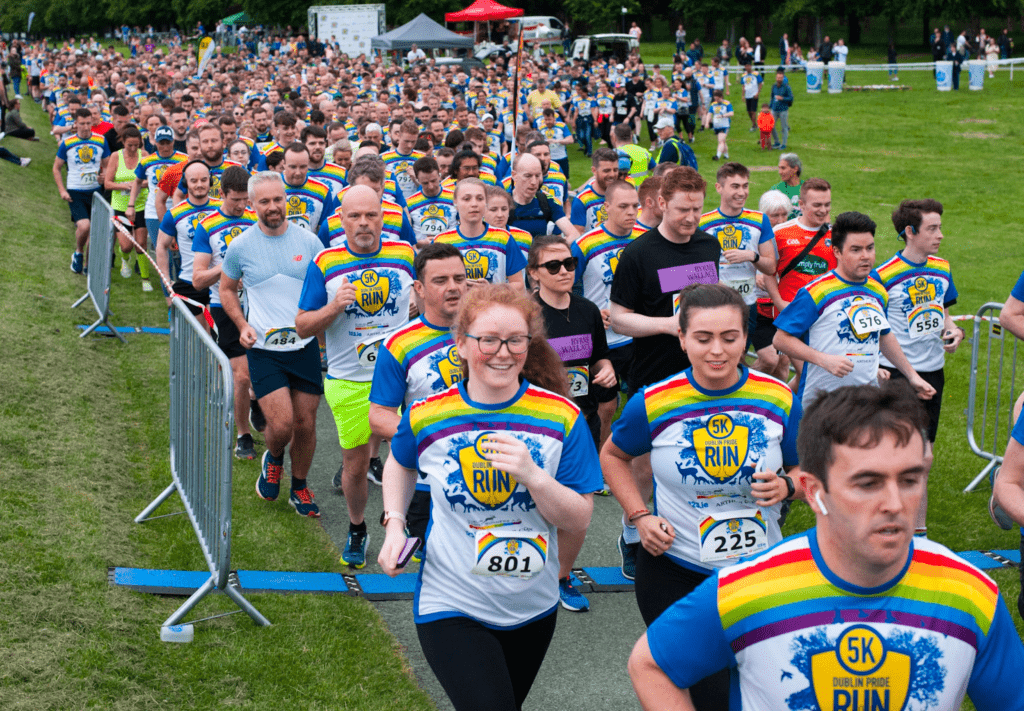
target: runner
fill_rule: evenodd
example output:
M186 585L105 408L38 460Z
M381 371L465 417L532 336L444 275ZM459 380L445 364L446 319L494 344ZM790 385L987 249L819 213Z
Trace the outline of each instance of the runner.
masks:
M309 151L303 143L294 141L285 148L283 175L287 200L287 220L317 235L329 215L333 214L338 205L330 187L326 184L312 179L308 177L308 168L310 160Z
M193 243L195 231L201 221L218 210L221 201L209 198L210 182L210 170L202 160L192 160L184 167L182 179L187 189L187 198L166 212L158 233L156 261L162 274L169 274L169 251L175 243L181 259L181 266L172 288L175 293L205 306L209 303L209 289L197 289L192 285ZM196 316L202 314L203 308L187 302L186 307ZM167 305L170 306L171 297L167 295Z
M426 155L422 152L413 150L420 131L413 120L408 119L400 123L400 128L396 135L391 136L392 140L397 139L394 144L394 149L381 154L387 170L394 174L396 182L404 197L408 200L417 190L417 184L413 171L413 166L416 161Z
M554 631L558 598L555 527L584 532L593 510L592 493L602 488L595 450L580 411L570 399L530 381L565 392L566 384L557 355L544 343L540 308L532 299L505 285L486 285L472 288L465 297L453 329L467 379L444 392L413 404L403 415L385 470L384 517L387 535L378 560L385 573L396 576L400 552L406 544L404 516L420 471L427 477L433 500L429 554L422 566L414 600L414 618L424 655L457 711L513 711L521 708L541 665Z
M773 344L779 351L807 363L807 370L801 378L798 394L805 406L809 406L819 392L833 390L841 386L877 383L880 354L884 354L908 379L921 398L926 400L935 396L935 389L921 378L906 359L885 317L889 299L885 289L871 274L875 260L874 221L862 213L846 212L838 216L832 228L832 246L836 255L837 267L802 288L774 322L777 329Z
M577 258L571 255L569 247L560 236L546 235L533 240L528 259L528 269L532 282L539 287L534 296L541 306L549 342L566 368L569 394L580 409L596 445L600 442L601 421L598 415L598 401L593 388L600 386L603 391L615 393L617 381L605 337L604 319L596 305L584 298L572 294ZM572 532L559 529L558 533L559 553L559 594L562 607L573 612L589 611L589 601L572 583L571 572L584 542L585 532Z
M289 502L301 516L320 517L319 509L305 480L316 448L316 412L323 389L318 348L314 338L299 336L295 323L299 298L307 269L322 247L315 236L287 221L287 206L284 184L279 174L270 171L253 174L248 183L249 200L258 221L231 241L225 254L218 292L223 310L238 328L240 344L246 349L252 388L266 422L264 436L267 448L262 457L261 472L255 484L257 495L268 502L278 498L286 446L291 455L291 485ZM243 314L237 291L244 279L248 313Z
M309 266L298 302L297 333L302 339L324 332L328 365L325 394L335 419L343 455L341 483L349 515L349 535L341 560L352 568L364 568L368 539L364 515L368 495L367 476L371 458L379 449L381 438L371 433L368 398L379 346L389 335L408 321L411 287L415 278L412 247L403 241L382 239L383 213L378 195L368 186L354 185L347 190L341 208L345 237L342 243L319 253Z
M796 439L802 409L785 383L748 370L743 364L750 308L736 291L723 285L690 285L680 294L678 346L687 352L692 365L682 372L640 390L629 400L602 451L601 464L610 488L639 533L642 545L636 561L636 594L639 610L648 627L676 601L689 595L717 570L734 565L740 558L763 551L782 540L779 522L782 501L795 496L794 483L780 469L792 470L797 464ZM703 711L729 707L729 673L725 670L698 681L693 687L695 707ZM650 452L655 481L653 515L628 466L634 458Z
M434 242L455 245L463 255L469 287L473 287L487 283L508 283L518 290L524 290L524 271L526 263L519 248L506 230L491 227L484 220L486 209L486 185L478 179L469 178L459 181L455 187L454 198L459 217L459 226L438 235Z
M394 437L401 419L399 408L406 409L414 402L446 390L462 378L462 365L450 331L460 303L467 290L465 271L461 254L454 246L446 244L428 244L418 252L414 261L416 276L413 288L424 312L419 317L390 336L379 349L369 396L369 420L373 434L388 441ZM430 514L430 489L426 482L417 481L416 490L407 514L409 535L425 541ZM425 550L421 548L416 554L421 560Z
M919 433L927 427L926 415L908 388L845 387L821 397L804 415L798 443L802 483L818 527L792 537L765 554L721 571L663 614L636 644L628 668L643 709L694 709L688 689L722 669L735 668L738 676L734 701L753 711L792 708L797 702L805 708L858 709L908 708L919 698L930 708L959 709L966 693L979 711L1024 708L1024 692L1018 684L1007 683L1007 670L1024 668L1024 650L995 581L938 543L913 536L913 519L926 483L925 443ZM701 644L679 644L684 637Z
M309 153L308 177L312 179L328 185L336 198L342 190L348 183L346 177L346 168L326 160L327 142L327 135L323 128L309 124L301 131L300 140L306 147Z
M618 177L619 156L615 150L610 148L600 148L594 151L591 163L592 181L581 189L572 201L570 217L570 222L582 232L590 231L605 220L606 214L603 209L607 186Z
M187 163L188 155L174 151L173 138L173 130L168 126L160 126L153 135L156 152L142 158L135 171L136 180L129 199L125 217L134 222L136 214L135 202L139 194L148 189L144 212L150 245L156 246L160 223L169 206L166 193L163 197L163 214L158 212L157 203L158 185L167 170L172 166Z
M413 164L412 168L420 189L408 197L407 205L409 214L416 236L417 246L421 247L430 242L438 235L454 226L457 214L454 203L454 191L442 189L440 170L436 160L428 155L420 158Z
M144 215L138 215L137 210L144 207L148 196L145 190L129 203L136 183L136 171L141 161L142 135L136 126L126 126L123 136L123 147L114 154L113 160L109 161L104 174L104 184L107 190L111 191L111 206L117 216L123 216L128 220L134 240L141 247L136 247L128 237L117 231L118 249L121 255L120 276L128 280L133 274L133 262L136 254L146 254L147 233ZM149 281L149 261L143 258L137 261L144 292L151 292L153 288ZM129 214L128 207L133 208Z
M100 176L104 173L110 152L103 137L92 133L92 116L88 109L79 108L74 115L74 132L63 139L58 147L53 166L53 175L60 197L70 205L71 220L75 225L75 247L70 266L72 273L81 274L86 267L84 252L89 236L93 194L100 190ZM61 172L67 166L67 187L65 187Z
M222 307L219 290L224 255L232 241L257 222L256 214L247 208L249 172L240 166L230 166L222 175L222 191L224 196L219 209L202 220L196 229L193 243L193 286L197 289L209 289L211 314L217 327L217 342L222 351L229 359L233 376L235 424L238 432L234 456L240 459L254 460L256 455L248 417L252 399L246 350L241 344L238 328Z
M349 169L347 176L352 186L363 185L371 188L379 195L383 213L383 234L389 239L399 239L413 246L416 240L412 224L407 212L401 205L391 199L391 194L385 191L386 183L383 162L376 155L365 155L358 158ZM337 197L338 207L324 221L319 233L319 237L325 247L333 247L344 241L344 229L340 206L349 187L345 187Z

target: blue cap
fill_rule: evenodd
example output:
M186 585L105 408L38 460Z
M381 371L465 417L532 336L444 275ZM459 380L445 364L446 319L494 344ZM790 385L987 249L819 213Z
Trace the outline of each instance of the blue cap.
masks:
M632 162L630 158L626 152L619 150L618 153L618 170L627 172L631 169Z
M174 133L170 126L161 126L155 131L154 138L154 142L167 141L174 141Z

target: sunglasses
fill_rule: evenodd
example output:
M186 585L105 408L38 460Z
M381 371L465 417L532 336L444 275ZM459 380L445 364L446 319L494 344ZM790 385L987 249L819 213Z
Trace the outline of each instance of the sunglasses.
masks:
M559 274L560 268L564 267L570 273L575 271L578 263L578 258L574 257L570 257L563 260L551 260L538 265L538 267L543 267L552 275Z

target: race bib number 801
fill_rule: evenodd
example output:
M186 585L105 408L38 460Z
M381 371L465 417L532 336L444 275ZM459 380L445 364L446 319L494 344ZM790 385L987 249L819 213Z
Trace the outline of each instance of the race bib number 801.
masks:
M543 569L546 562L548 542L548 534L525 530L510 531L480 530L476 532L476 563L471 572L477 575L510 577L528 579L536 575Z

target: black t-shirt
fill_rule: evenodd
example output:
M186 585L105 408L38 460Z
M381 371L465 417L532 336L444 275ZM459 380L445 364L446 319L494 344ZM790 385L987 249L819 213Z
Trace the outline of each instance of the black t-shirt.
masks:
M124 146L122 141L118 136L116 129L111 128L104 134L104 138L111 153L121 150Z
M612 283L611 301L643 316L664 317L674 315L674 296L691 282L717 283L721 248L717 239L698 229L686 244L671 243L655 228L637 238L622 250ZM691 364L681 349L676 335L655 335L634 339L634 355L628 377L629 393L682 371Z
M559 355L569 374L569 386L575 402L585 412L596 411L597 402L592 381L598 361L610 357L603 320L599 308L592 302L580 296L570 294L570 303L567 310L556 309L543 301L538 292L535 296L542 309L548 335L548 342Z
M630 111L636 106L636 102L634 96L627 93L622 95L616 95L613 97L614 115L614 120L616 123L625 121Z

